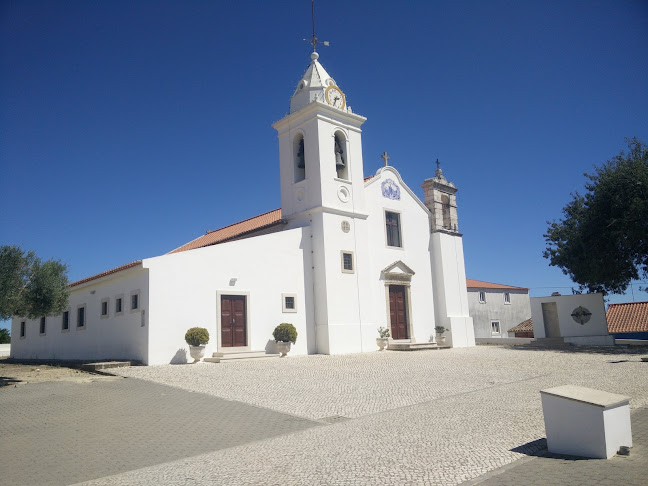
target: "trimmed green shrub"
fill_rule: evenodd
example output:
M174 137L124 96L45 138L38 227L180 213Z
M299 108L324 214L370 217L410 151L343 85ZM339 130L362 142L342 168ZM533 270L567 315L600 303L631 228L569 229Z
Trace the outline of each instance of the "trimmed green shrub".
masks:
M207 329L199 327L193 327L188 330L185 335L185 339L188 345L195 346L204 345L209 342L209 333Z
M390 329L381 326L381 327L378 328L379 337L382 338L389 338L390 336Z
M273 332L273 336L277 342L291 342L294 344L296 343L297 335L297 331L294 325L289 323L281 323L275 328Z
M440 335L444 333L447 329L445 327L441 326L436 326L435 329L436 333Z

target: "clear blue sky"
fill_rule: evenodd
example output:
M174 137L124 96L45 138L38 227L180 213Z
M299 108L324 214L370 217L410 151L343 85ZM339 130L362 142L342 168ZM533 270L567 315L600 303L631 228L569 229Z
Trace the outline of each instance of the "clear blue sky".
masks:
M204 233L280 206L277 139L271 123L283 117L296 84L309 62L309 47L302 39L311 35L310 0L217 2L211 1L4 1L0 5L0 244L16 244L68 264L71 281L135 260L162 254ZM318 36L332 45L320 48L320 61L341 87L354 111L367 117L363 133L364 172L371 175L383 164L379 156L385 150L408 184L421 196L420 183L434 173L434 161L439 157L446 176L458 186L459 224L464 237L467 275L472 278L532 288L531 295L546 295L557 289L567 293L572 282L543 258L545 221L558 218L571 193L583 188L585 173L625 148L624 136L648 142L648 3L644 1L514 1L410 2L318 0L316 7Z

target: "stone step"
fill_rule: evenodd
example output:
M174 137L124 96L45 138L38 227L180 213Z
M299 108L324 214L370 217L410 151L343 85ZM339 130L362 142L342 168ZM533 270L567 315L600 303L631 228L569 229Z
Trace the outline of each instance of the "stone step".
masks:
M241 361L255 359L262 359L275 358L280 356L280 354L269 354L264 351L249 351L247 352L236 352L232 353L214 352L212 357L207 357L202 361L216 363L232 361Z
M85 371L97 371L105 369L115 368L120 367L130 367L132 363L129 361L109 361L111 362L106 362L86 363L81 365L80 368Z
M450 349L450 345L442 345L440 346L435 343L428 343L430 342L422 343L398 342L393 342L388 344L387 350L396 351L410 351L432 349L430 350L446 349Z

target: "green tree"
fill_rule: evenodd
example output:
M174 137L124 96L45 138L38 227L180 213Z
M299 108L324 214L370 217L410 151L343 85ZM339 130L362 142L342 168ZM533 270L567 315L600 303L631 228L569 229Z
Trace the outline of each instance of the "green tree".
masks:
M67 272L67 266L58 261L50 260L43 262L33 251L25 252L18 246L0 246L0 319L7 319L14 316L33 318L61 313L67 306L69 294Z
M0 329L0 344L9 344L11 341L10 333L7 329L1 328Z
M558 267L585 291L623 294L632 280L648 277L648 147L635 138L627 139L629 152L622 152L595 169L595 174L584 174L588 180L585 186L586 194L572 193L572 199L563 209L563 220L550 222L545 236L547 247L542 256L550 260L550 265Z

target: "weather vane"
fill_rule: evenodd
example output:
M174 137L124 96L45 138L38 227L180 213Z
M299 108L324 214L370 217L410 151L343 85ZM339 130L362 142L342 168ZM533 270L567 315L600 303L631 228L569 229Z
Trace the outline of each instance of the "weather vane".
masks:
M306 39L302 39L308 42L312 47L314 52L316 51L316 47L320 42L315 33L315 21L314 4L314 0L312 0L312 37L310 40ZM329 46L330 45L328 41L322 41L321 43L325 46Z

